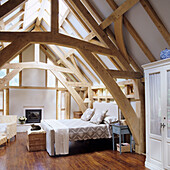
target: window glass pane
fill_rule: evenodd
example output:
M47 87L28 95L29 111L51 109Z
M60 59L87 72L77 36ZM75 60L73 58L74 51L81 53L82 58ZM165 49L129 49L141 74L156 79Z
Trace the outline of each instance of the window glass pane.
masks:
M12 78L9 82L9 86L19 86L19 74L16 75L16 76ZM17 56L11 61L9 62L12 63L19 63L19 55ZM13 70L14 69L9 69L9 72L12 72Z
M0 69L0 78L3 78L6 74L6 69L2 69L1 71Z
M170 71L168 71L167 74L167 132L168 134L167 135L169 139L170 137Z
M149 99L150 103L150 133L158 135L161 135L160 127L161 119L161 107L160 96L161 92L160 91L161 87L160 82L160 73L156 73L154 74L150 74L149 77L149 93L150 101Z
M9 85L10 86L19 86L19 74L18 74L14 77L12 77L14 78L10 80Z
M19 63L19 55L17 56L11 61L9 62L12 63Z

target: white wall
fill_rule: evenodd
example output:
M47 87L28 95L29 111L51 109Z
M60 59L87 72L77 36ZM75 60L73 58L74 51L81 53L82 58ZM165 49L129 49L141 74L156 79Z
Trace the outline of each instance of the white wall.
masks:
M35 86L41 87L45 87L45 70L35 69L24 69L22 72L22 85L25 86L30 86L37 87ZM23 51L22 56L22 61L25 62L33 62L34 58L34 46L32 45L27 48L27 49ZM41 52L40 55L40 61L43 62L45 61L45 57L44 53Z
M56 92L55 90L37 89L10 89L9 92L9 114L11 115L15 115L22 116L24 115L23 111L24 107L44 107L44 119L56 119Z

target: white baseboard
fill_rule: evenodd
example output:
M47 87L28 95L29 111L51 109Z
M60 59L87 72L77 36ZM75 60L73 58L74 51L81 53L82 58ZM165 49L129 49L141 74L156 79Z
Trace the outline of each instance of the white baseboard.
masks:
M150 169L151 170L164 170L164 169L149 162L145 161L145 167Z

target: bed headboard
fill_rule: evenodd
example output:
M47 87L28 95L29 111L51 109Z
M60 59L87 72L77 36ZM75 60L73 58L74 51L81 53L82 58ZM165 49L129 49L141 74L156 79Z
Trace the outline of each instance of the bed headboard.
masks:
M97 109L96 110L100 109L101 110L107 110L109 111L105 114L108 116L112 116L116 118L117 120L118 118L118 105L114 102L107 103L105 102L99 102L95 101L93 104L93 108Z

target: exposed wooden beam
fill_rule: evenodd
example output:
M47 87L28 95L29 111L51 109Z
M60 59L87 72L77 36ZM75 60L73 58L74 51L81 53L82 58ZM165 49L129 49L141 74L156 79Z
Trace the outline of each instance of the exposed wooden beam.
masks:
M82 75L75 69L77 68L74 68L74 67L66 58L58 49L53 46L51 46L51 48L58 56L65 64L68 68L69 67L73 72L74 70L74 72L80 81L85 82L86 82L86 81Z
M98 25L96 22L86 9L83 4L79 1L73 0L68 1L72 4L78 13L88 25L91 29L97 36L101 42L102 42L107 46L109 47L116 57L115 58L116 62L125 70L132 70L132 69L124 58L121 54L113 44L104 32Z
M156 61L155 57L153 56L151 52L142 39L139 35L135 30L131 24L125 16L123 16L123 18L124 24L129 32L137 43L147 57L150 61ZM106 0L112 9L115 10L119 7L118 6L114 1L115 0Z
M21 26L19 25L23 24L24 21L21 20L19 21L8 29L8 31L14 31L12 30L16 29L16 27ZM18 29L17 28L17 30L18 30Z
M97 12L95 8L93 7L89 1L90 0L81 0L91 14L97 22L99 24L101 24L102 20L100 16Z
M91 31L89 28L83 20L77 13L74 8L70 5L69 1L65 0L64 1L65 3L71 11L76 18L81 24L86 31L89 32Z
M150 17L157 28L164 38L165 40L168 44L170 47L170 35L168 31L157 14L151 5L148 0L140 0L140 4L141 3L143 7L146 11Z
M134 91L135 98L136 102L136 113L138 117L140 122L139 123L139 127L140 125L139 130L140 128L139 135L139 144L135 149L136 152L140 154L145 153L145 146L146 148L145 142L146 144L145 139L145 107L144 90L144 86L141 82L141 80L137 79L139 80L131 80L133 81Z
M131 8L137 3L140 1L138 0L126 0L123 4L116 9L111 15L104 20L100 26L103 30L104 29L110 25L111 23L115 21L126 12Z
M40 26L41 22L42 18L43 20L44 9L46 4L46 0L42 0L41 3L41 5L39 13L37 18L36 21L35 25Z
M57 0L51 0L51 32L55 34L58 33L59 29L59 21L58 23L59 19L59 15L58 17L59 9L59 1Z
M51 35L51 33L49 32L11 32L0 32L0 41L5 41L10 42L15 40L19 35L20 37L27 36L28 41L35 43L48 44L52 44L69 47L72 48L80 48L94 52L99 54L108 55L114 55L114 52L107 48L96 45L82 40L67 36L62 34L58 34L55 36Z
M107 71L108 71L110 75L114 78L118 78L129 79L141 79L143 77L140 72L136 72L126 71L112 70L108 69Z
M87 71L99 85L100 83L100 81L98 79L89 69L79 58L79 57L74 54L73 54L78 61Z
M65 21L68 23L71 28L77 35L79 37L82 39L83 39L83 38L79 32L78 31L69 20L69 19L66 18Z
M60 76L62 75L57 72L53 70L51 70L51 71L58 79L67 89L75 100L77 104L78 104L82 112L84 112L87 108L84 103L82 99L78 93L77 93L75 89L68 85L68 84L65 80L62 76Z
M78 51L85 60L91 67L96 73L105 85L115 100L122 112L124 116L131 131L137 145L139 144L139 120L130 103L123 93L120 88L109 73L91 53L84 50L78 50Z
M74 73L73 71L67 68L62 67L48 64L41 62L24 62L22 63L8 63L3 66L2 65L2 69L30 69L34 68L39 69L46 69L44 70L54 69L55 71L69 73Z
M7 62L9 61L16 56L25 48L30 44L27 40L27 37L23 37L21 38L19 37L9 45L2 50L0 52L0 68Z
M73 87L88 87L89 85L89 83L77 82L67 82L67 84Z
M6 2L6 3L1 6L0 7L0 20L1 20L11 13L26 2L29 0L21 0L13 1L15 0L10 0Z
M6 21L5 22L4 24L7 25L11 22L18 17L22 16L25 12L24 11L23 9L17 13Z
M70 9L68 8L64 14L62 18L59 23L60 28L61 27L65 20L68 16L70 13Z
M54 55L50 49L46 46L45 47L41 45L40 47L41 49L51 61L52 61L54 65L59 66L59 64L58 64ZM63 73L63 77L64 76L69 79L73 80L74 78L74 76L73 75L69 75L69 73Z

